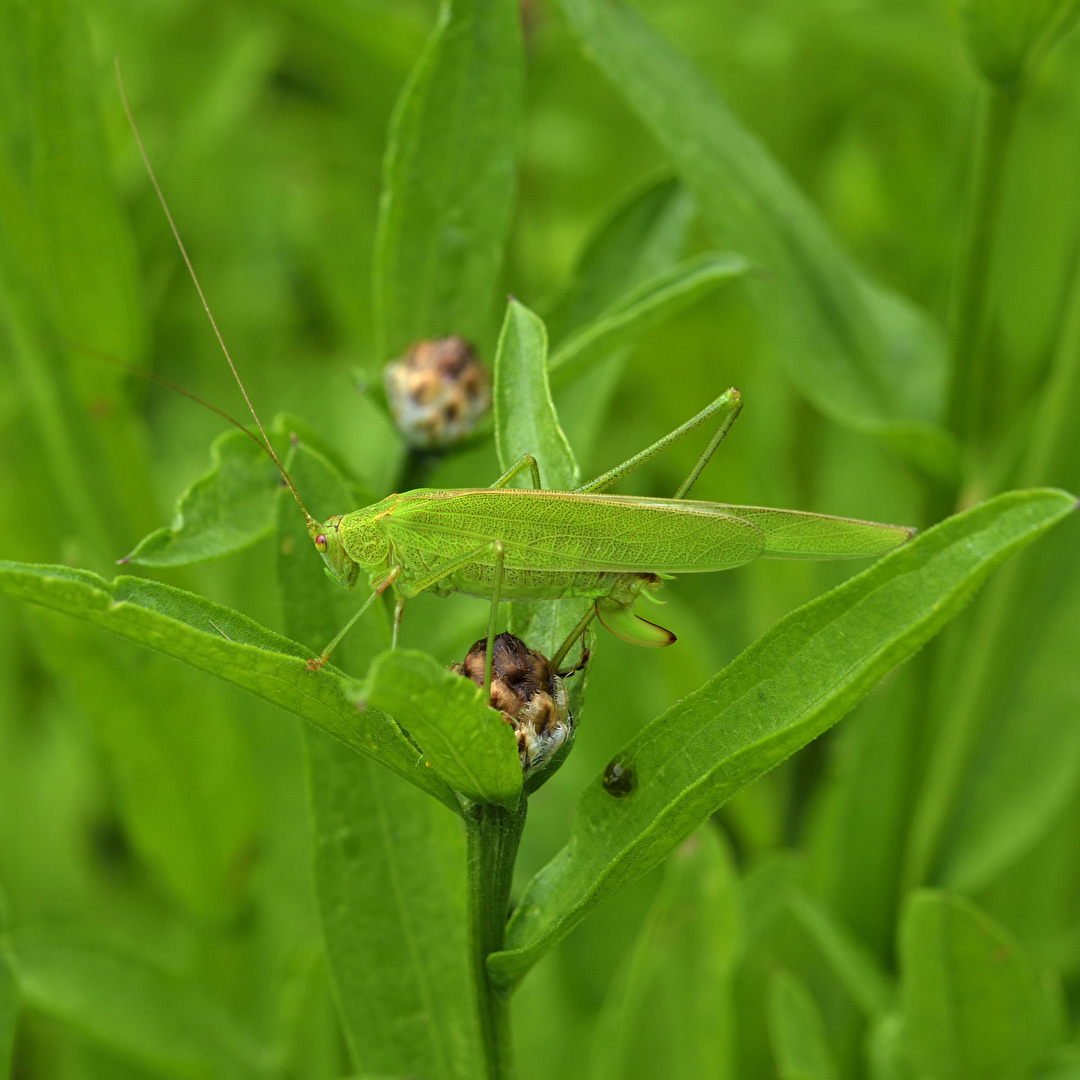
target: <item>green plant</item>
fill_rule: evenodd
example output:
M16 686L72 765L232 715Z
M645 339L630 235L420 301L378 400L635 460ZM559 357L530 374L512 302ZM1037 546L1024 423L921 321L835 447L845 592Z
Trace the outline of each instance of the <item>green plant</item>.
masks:
M1075 497L1042 484L1080 489L1080 287L1075 152L1062 158L1080 103L1069 76L1075 4L966 3L961 23L981 75L978 88L952 52L957 30L916 5L858 20L834 0L754 11L688 2L653 12L696 58L696 67L632 10L594 0L563 0L557 9L460 0L433 14L425 5L205 4L132 12L106 1L6 6L1 37L4 148L0 154L0 1065L14 1046L15 1076L479 1076L1069 1077L1079 1072L1070 1009L1077 982L1079 732ZM405 611L402 648L389 652L389 612L377 604L313 675L303 662L349 618L356 601L328 581L272 464L239 432L213 444L213 469L189 486L167 531L162 493L203 473L213 420L92 357L94 349L151 366L216 402L228 400L222 365L139 168L110 82L116 52L175 215L255 402L289 402L269 435L315 514L344 512L403 488L487 484L529 448L552 486L571 487L577 458L599 471L670 428L734 382L749 402L741 427L701 478L701 497L923 524L909 544L850 577L841 566L768 563L665 587L678 645L645 653L600 640L585 678L569 679L577 739L548 769L525 778L507 731L448 667L486 630L486 605L464 598L420 597ZM380 392L381 364L413 341L453 330L493 360L508 289L543 317L513 303L497 367L494 422L448 453L405 448ZM941 150L978 94L986 115L965 196L946 194ZM550 657L581 614L562 603L513 605L509 628ZM676 447L635 474L633 491L670 493L698 449ZM722 59L718 80L778 149L775 157L728 108L701 70ZM953 277L950 331L939 325L942 279ZM135 577L108 565L139 538ZM877 92L838 120L861 77Z

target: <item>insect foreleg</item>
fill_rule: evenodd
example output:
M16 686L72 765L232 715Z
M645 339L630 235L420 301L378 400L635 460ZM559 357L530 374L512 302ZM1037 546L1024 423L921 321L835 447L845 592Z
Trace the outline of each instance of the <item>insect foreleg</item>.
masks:
M530 453L523 453L519 459L501 476L491 485L492 489L505 488L511 480L527 468L532 472L532 487L538 491L541 487L541 483L537 461Z
M401 566L394 566L385 579L376 586L360 608L330 642L317 659L309 659L306 663L309 671L316 671L327 662L330 654L345 635L374 601L376 597L380 595L394 582L401 572Z
M736 388L730 388L694 417L667 435L624 462L593 480L572 490L579 493L596 493L605 491L619 480L662 451L686 434L718 415L720 419L716 432L690 474L677 491L675 498L683 498L689 490L734 422L742 406L741 394Z

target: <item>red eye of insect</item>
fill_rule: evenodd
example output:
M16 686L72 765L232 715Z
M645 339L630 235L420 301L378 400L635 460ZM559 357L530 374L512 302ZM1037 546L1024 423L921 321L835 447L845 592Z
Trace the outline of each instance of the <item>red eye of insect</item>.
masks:
M327 540L325 534L319 534L314 541L316 549L321 553L325 553L328 548Z

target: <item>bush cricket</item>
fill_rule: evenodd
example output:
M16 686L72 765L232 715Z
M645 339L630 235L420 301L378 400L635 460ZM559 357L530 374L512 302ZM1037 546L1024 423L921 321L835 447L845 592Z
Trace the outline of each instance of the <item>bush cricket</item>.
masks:
M485 701L491 684L492 651L499 602L584 597L594 601L550 662L556 670L594 617L624 641L653 648L670 645L675 635L633 613L635 600L675 574L722 571L761 557L825 559L878 556L900 545L915 533L909 528L796 511L687 500L686 496L741 409L741 395L732 387L681 426L610 471L570 491L541 490L537 462L527 453L489 487L454 490L421 489L393 495L365 508L318 521L309 512L270 443L223 340L151 166L126 99L117 69L121 96L140 154L215 334L268 452L304 515L309 535L332 577L349 589L365 574L373 591L319 657L306 661L314 673L375 598L391 587L395 595L394 642L405 601L430 588L441 594L457 592L489 599L490 610L483 680ZM607 488L691 430L711 421L717 425L709 444L672 498L606 495ZM528 470L533 488L510 488L510 481Z

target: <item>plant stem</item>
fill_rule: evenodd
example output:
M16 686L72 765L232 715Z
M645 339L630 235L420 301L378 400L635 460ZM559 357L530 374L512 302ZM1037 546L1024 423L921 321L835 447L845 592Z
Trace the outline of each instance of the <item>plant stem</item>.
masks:
M1001 569L983 597L955 677L958 691L942 714L938 738L911 829L903 879L904 892L933 879L936 860L947 825L955 806L995 688L994 675L1008 669L1009 633L1015 633L1016 613L1030 594L1031 578L1036 569L1029 564L1013 563ZM1069 457L1074 441L1075 410L1080 398L1080 246L1073 255L1068 295L1050 370L1043 386L1028 452L1019 471L1019 482L1022 487L1068 482Z
M969 453L978 454L985 417L986 389L990 382L989 353L988 287L1006 162L1013 136L1020 97L1018 91L990 88L982 109L970 184L965 238L958 268L952 320L952 346L953 370L949 401L949 424Z
M486 1080L507 1080L514 1075L508 991L493 986L486 965L487 956L503 947L515 859L526 816L527 799L523 796L517 809L512 811L490 804L474 803L466 810L468 927L470 957Z

